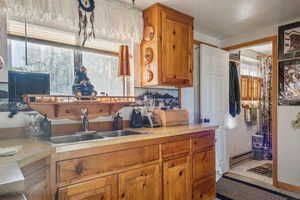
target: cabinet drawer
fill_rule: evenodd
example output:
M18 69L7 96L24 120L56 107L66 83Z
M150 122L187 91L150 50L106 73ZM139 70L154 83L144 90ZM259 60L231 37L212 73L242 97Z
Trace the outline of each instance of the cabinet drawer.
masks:
M99 174L115 170L134 165L139 164L145 163L150 161L159 160L159 145L153 145L151 146L147 146L139 148L130 149L122 151L113 152L101 154L75 159L57 162L58 182L61 183L70 183L83 177L93 176Z
M117 193L118 195L117 186L117 180L116 176L106 176L108 177L104 177L95 179L81 183L62 188L60 188L58 192L59 194L59 200L95 200L117 200Z
M171 142L162 144L162 154L163 158L166 158L180 154L187 153L189 152L190 146L189 140L183 140L181 141Z
M215 174L215 152L214 148L211 148L204 151L196 153L194 153L192 161L193 173L193 180L197 180L211 176Z
M215 140L214 131L207 131L198 134L192 137L192 147L193 151L197 151L205 148L213 146L215 144Z
M216 183L214 175L209 177L201 180L194 183L192 187L192 200L215 200L216 194Z

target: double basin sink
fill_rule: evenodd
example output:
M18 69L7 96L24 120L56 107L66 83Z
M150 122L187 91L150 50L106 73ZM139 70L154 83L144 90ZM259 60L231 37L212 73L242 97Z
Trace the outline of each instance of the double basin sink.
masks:
M48 138L47 141L53 144L60 144L77 143L86 141L99 140L104 140L118 138L126 136L135 135L151 134L149 133L151 132L142 132L123 130L119 130L117 131L110 131L98 132L94 131L80 132L75 133L71 135L63 136L57 136Z

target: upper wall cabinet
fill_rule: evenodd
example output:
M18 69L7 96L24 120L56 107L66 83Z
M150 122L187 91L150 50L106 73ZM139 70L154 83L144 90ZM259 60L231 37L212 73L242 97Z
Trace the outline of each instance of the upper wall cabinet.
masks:
M192 86L193 82L193 18L189 16L157 3L150 7L144 10L144 37L141 45L142 85L145 86L151 86L155 85L166 86L187 87Z

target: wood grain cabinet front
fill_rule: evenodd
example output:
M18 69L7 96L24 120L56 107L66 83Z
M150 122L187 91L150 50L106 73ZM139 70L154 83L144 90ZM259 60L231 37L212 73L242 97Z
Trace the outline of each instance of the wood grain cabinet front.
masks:
M208 177L209 176L213 176L215 173L215 152L214 148L211 148L204 150L201 152L194 153L192 161L193 173L193 180L197 180Z
M92 180L77 184L69 186L59 189L59 200L117 200L117 193L118 195L117 186L117 177L115 176L106 176L108 177L97 178Z
M187 200L191 199L191 190L190 169L189 156L185 156L177 159L167 161L163 163L163 177L164 189L163 194L164 200Z
M194 183L192 187L193 192L192 193L192 200L215 200L216 195L215 178L214 176L210 176L210 177L201 180Z
M128 171L120 174L119 177L119 200L160 200L161 198L161 178L159 166L160 165L156 164L150 166L133 170Z
M144 10L143 15L144 13L145 34L148 30L149 25L155 30L152 40L148 41L145 37L141 45L141 56L145 57L147 48L152 47L154 57L151 62L144 61L144 58L141 59L142 63L142 85L163 85L181 87L188 87L193 85L193 19L194 18L158 3ZM147 77L145 72L149 70L154 73L153 79L149 80Z
M69 159L65 156L63 160L56 160L56 180L56 186L58 193L59 200L162 200L210 200L214 199L216 187L215 182L215 146L214 131L204 131L180 136L172 136L146 141L132 143L136 147L128 149L128 145L121 146L113 147L106 147L106 152L101 153L102 149L97 149L97 153L90 150L87 152L95 154L90 155L86 154L77 158L73 157ZM28 200L49 200L42 196ZM35 186L45 189L42 180L41 185ZM42 189L31 189L34 191L47 191ZM37 171L37 177L43 177ZM32 173L29 168L27 173Z
M32 163L21 168L23 174L25 178L25 189L24 193L27 199L28 200L50 200L51 198L50 193L50 189L49 168L49 158L46 158Z

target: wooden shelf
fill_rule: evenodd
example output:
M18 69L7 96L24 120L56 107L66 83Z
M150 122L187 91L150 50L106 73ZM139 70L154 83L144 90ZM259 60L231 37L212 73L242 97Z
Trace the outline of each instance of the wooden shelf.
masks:
M102 116L112 116L123 107L131 104L135 103L135 97L129 97L95 96L86 96L82 97L68 96L60 96L38 95L23 95L24 103L25 103L34 110L42 114L47 114L48 118L53 119L62 119L81 120L81 109L88 109L88 118L93 119Z

